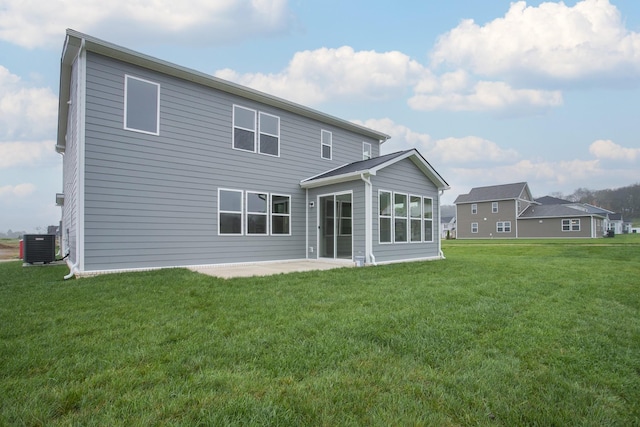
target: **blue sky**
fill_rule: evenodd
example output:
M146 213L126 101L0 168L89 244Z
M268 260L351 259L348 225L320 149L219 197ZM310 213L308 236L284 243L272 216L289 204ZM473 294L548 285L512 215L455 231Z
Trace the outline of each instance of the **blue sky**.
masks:
M640 3L636 0L591 0L558 2L453 0L445 2L398 0L394 2L273 0L233 1L109 0L27 2L20 0L0 0L0 233L10 229L31 232L59 221L60 209L55 206L55 193L62 191L62 157L54 152L60 55L67 27L153 56L252 87L376 129L393 136L383 147L383 153L416 147L452 186L442 200L450 205L456 196L478 186L527 181L535 197L559 192L567 195L582 187L593 189L615 188L640 183Z

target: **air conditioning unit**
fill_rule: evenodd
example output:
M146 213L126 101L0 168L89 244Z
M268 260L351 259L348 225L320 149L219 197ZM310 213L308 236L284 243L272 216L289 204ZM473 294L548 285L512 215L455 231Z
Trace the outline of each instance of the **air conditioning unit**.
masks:
M23 237L24 262L29 264L38 263L49 263L55 261L55 250L56 234L25 234Z

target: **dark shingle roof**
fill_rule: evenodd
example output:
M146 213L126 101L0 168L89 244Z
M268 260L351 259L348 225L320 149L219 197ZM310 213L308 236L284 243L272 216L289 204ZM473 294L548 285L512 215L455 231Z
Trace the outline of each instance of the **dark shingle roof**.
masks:
M556 205L571 204L572 202L567 200L554 197L550 196L546 196L535 199L535 201L543 205Z
M529 218L552 217L569 217L590 216L593 214L579 209L564 205L531 205L518 218Z
M308 179L307 181L320 179L362 171L366 171L402 155L411 150L406 150L393 153L365 160L353 162L334 169Z
M513 199L518 199L527 185L526 181L517 183L473 188L468 194L462 194L457 197L454 203L468 203L488 201L506 200Z

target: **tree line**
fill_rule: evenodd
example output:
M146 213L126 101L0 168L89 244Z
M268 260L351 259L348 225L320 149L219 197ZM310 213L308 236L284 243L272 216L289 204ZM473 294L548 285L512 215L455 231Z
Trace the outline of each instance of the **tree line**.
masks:
M552 196L562 198L573 202L586 203L606 209L617 213L621 213L625 221L629 221L635 218L640 218L640 183L615 189L592 190L587 188L577 188L572 195L563 196L559 193L552 194Z

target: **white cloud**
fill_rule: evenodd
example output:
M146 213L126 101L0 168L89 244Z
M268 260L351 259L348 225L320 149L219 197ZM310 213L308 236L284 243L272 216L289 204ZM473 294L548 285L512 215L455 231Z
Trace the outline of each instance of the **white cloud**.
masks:
M279 73L266 74L258 73L239 74L232 70L227 69L216 71L215 76L222 78L291 100L307 104L317 104L328 99L348 99L352 97L371 100L386 99L397 95L412 84L416 84L426 72L422 65L401 52L395 51L380 53L373 51L354 51L349 45L338 48L326 48L297 52L283 71Z
M27 137L31 139L41 137L50 136L55 131L58 99L49 88L43 88L31 87L18 76L11 73L4 67L0 65L0 139L17 138Z
M114 34L119 38L134 35L150 40L162 40L173 43L178 39L187 39L192 43L200 41L211 43L225 40L239 40L254 36L265 35L286 31L292 22L291 14L288 9L287 0L196 0L186 1L164 0L112 0L108 1L96 0L73 1L69 0L50 0L37 2L18 0L2 0L0 8L0 39L28 48L47 46L61 46L65 28L71 27L84 32Z
M30 166L45 160L50 161L56 160L59 156L54 149L55 144L53 140L38 142L0 142L0 169L18 166Z
M496 163L513 162L520 157L519 153L512 149L504 149L494 142L475 136L468 136L460 138L451 137L435 140L428 134L416 132L405 126L396 123L387 117L383 119L373 119L365 121L353 121L356 123L382 132L391 136L390 140L382 145L382 152L386 153L413 148L418 149L424 156L441 164L456 165L471 163Z
M597 158L602 159L618 160L635 161L636 159L640 159L640 148L626 148L619 145L610 140L596 140L589 146L589 152Z
M444 110L457 111L491 111L530 112L563 105L563 98L560 91L553 91L530 89L517 89L503 82L480 81L474 84L466 73L459 71L452 73L447 73L439 78L430 78L427 82L421 81L415 88L416 94L408 100L409 106L414 109L424 111Z
M443 64L468 69L479 75L491 76L521 74L561 80L605 76L609 73L636 77L640 67L640 33L627 30L617 8L606 0L583 0L570 7L561 2L545 2L536 7L526 5L525 1L513 2L504 17L496 19L481 27L472 20L464 20L458 26L439 38L432 52L433 65Z
M24 183L13 186L9 185L0 187L0 200L6 197L26 197L34 193L36 189L35 185L28 183Z

